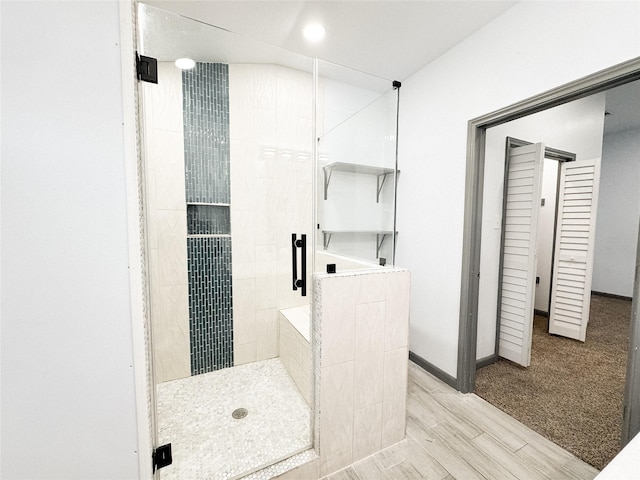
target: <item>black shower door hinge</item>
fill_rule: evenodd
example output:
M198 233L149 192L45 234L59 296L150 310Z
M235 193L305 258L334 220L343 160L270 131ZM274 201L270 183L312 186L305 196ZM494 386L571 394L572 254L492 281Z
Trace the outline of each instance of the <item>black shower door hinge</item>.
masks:
M152 457L153 473L157 470L172 464L172 458L171 443L160 446L153 450Z
M139 80L147 82L157 84L158 82L157 59L150 57L139 55L136 51L136 69L138 81Z

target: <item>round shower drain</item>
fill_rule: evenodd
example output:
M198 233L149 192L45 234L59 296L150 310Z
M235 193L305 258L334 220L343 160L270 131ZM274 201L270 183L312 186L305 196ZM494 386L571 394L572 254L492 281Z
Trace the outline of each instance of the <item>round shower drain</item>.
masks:
M248 413L248 410L244 408L239 408L235 410L234 410L232 414L232 417L235 419L242 419L246 417Z

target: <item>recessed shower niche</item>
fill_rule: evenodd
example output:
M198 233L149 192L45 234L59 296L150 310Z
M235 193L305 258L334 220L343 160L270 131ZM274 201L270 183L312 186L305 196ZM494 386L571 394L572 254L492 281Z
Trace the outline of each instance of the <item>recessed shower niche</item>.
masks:
M344 230L394 231L396 172L395 157L397 94L391 82L258 43L233 33L140 3L138 13L138 53L158 60L158 83L140 83L140 122L146 227L146 253L155 420L153 445L171 444L173 463L157 472L161 478L270 478L301 465L310 464L316 475L327 473L404 437L403 399L384 397L385 385L374 385L368 400L332 414L322 379L336 378L333 366L320 360L342 358L352 363L352 393L360 375L383 378L383 369L406 365L406 330L401 326L408 317L408 272L393 267L395 234L378 243L370 238L335 238L325 250L321 233L338 225ZM352 162L392 169L381 189L371 188L371 179L333 177L331 201L323 200L323 167L346 157ZM352 289L353 337L351 352L342 352L333 336L332 289L335 281ZM375 418L380 438L358 446L353 439L348 453L330 432L346 428L355 433L365 413ZM379 359L369 366L358 347L357 311L376 324L369 327L382 339L367 356ZM191 57L196 65L187 71L176 68L175 59ZM337 274L327 278L327 264L336 264ZM349 204L337 204L347 191L352 195ZM291 240L306 237L306 249ZM325 331L314 319L325 318ZM379 267L379 256L386 258L386 267ZM352 223L366 217L367 226ZM325 421L341 424L337 430Z

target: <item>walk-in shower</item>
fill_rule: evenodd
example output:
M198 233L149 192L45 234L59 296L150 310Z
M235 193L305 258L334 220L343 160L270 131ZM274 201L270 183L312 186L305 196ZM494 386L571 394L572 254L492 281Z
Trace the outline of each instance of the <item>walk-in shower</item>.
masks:
M259 43L233 33L140 3L138 11L138 53L157 59L158 83L140 83L140 119L153 373L156 445L171 444L173 464L159 471L161 478L239 478L260 471L263 479L313 458L315 373L311 319L314 272L378 268L392 266L395 248L396 131L398 90L388 81ZM182 71L174 63L177 58L192 58L196 66Z

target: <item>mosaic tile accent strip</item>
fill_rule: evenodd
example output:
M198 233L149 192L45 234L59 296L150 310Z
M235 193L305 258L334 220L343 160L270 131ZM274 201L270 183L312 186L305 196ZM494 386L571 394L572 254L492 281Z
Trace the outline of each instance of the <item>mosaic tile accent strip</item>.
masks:
M157 388L158 412L158 441L162 444L168 442L172 444L173 464L162 469L160 473L162 480L204 479L236 479L248 475L256 479L270 478L315 458L310 451L310 409L280 361L276 358L159 384ZM232 412L238 408L246 408L249 414L241 420L232 419ZM273 468L265 468L274 464Z
M312 399L314 403L313 410L314 415L313 420L314 450L317 455L321 456L320 445L320 389L322 377L321 373L322 358L321 354L322 336L322 327L321 329L323 300L322 293L322 278L317 274L313 274L312 316L311 327L311 342L313 365L313 384L314 390Z
M204 63L198 62L193 69L183 71L183 102L186 199L188 203L202 202L207 203L230 203L229 92L229 82L228 65L216 63Z
M308 449L283 461L267 467L263 469L243 477L241 478L244 480L270 480L318 458L314 450L312 449Z
M200 234L230 234L230 210L228 206L194 205L187 205L187 227L189 235Z
M187 246L189 297L190 342L191 350L191 374L197 375L233 365L232 289L231 260L231 238L207 237L203 238L187 238Z
M194 69L182 71L184 133L185 189L187 203L230 203L229 106L229 85L228 65L198 62ZM189 311L190 321L191 372L195 375L213 371L233 365L232 288L231 271L231 238L188 238ZM192 235L230 234L229 207L187 205L188 233Z

